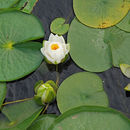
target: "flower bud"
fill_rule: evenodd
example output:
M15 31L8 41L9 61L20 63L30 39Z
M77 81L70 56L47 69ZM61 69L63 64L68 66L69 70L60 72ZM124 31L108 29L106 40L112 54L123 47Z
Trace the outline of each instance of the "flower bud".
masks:
M55 83L54 82L50 80L51 81L46 81L48 82L44 83L40 81L37 83L37 87L35 84L35 91L36 95L34 97L35 101L40 105L51 103L53 100L54 102L54 100L56 96L57 87Z

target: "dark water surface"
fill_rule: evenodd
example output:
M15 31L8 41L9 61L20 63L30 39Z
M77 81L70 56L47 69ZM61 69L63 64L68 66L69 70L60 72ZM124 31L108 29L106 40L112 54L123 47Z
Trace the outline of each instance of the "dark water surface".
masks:
M116 68L112 68L102 73L97 73L102 79L104 82L104 88L109 98L110 106L111 107L123 112L124 114L130 118L130 93L125 93L124 88L129 82L130 84L130 79L129 79L122 75L120 69ZM55 80L55 74L56 76L55 70L55 66L51 65L46 66L44 62L35 72L24 78L10 83L8 83L8 92L6 97L6 101L10 101L27 98L32 97L33 97L34 93L33 87L35 83L39 80L43 80L45 81L51 79ZM73 11L72 4L72 0L39 0L39 1L36 5L33 11L33 14L39 18L42 23L43 26L45 31L45 35L44 39L48 39L50 32L49 26L50 26L51 21L57 17L63 17L68 20L70 24L71 22L75 16ZM79 72L84 71L78 67L72 60L73 59L69 59L65 64L59 66L60 74L60 83L69 76L77 72ZM59 110L58 110L56 102L49 106L47 113L53 113L60 114ZM65 38L66 40L66 36L65 34ZM39 40L42 41L43 39Z

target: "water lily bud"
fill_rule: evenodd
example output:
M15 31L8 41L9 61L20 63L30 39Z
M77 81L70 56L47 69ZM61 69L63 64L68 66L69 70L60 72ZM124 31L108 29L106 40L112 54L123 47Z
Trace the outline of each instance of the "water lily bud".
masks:
M54 81L50 80L49 79L46 83L51 85L55 91L56 93L58 89L58 87Z
M42 47L41 50L42 53L45 57L46 62L50 64L57 64L61 63L65 61L68 54L70 50L70 45L65 43L65 41L63 37L63 36L54 35L51 33L48 41L44 41L43 49Z
M42 84L40 84L40 82L39 81L40 86L38 86L35 88L36 90L35 91L36 95L34 97L35 101L40 105L50 103L55 99L56 95L56 90L55 89L57 88L53 88L54 85L55 84L51 81L47 81L49 82L47 84L47 82ZM49 83L50 82L52 85L53 83L53 85L52 87Z
M39 81L35 84L34 89L35 93L37 93L38 88L44 83L41 79L40 81Z

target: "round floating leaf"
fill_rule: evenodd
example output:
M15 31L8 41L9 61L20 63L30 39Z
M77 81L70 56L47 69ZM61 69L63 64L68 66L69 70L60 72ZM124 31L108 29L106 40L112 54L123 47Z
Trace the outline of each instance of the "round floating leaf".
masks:
M128 12L130 5L130 4L128 0L81 0L83 1L77 0L73 0L73 3L74 11L78 19L84 24L88 26L94 27L97 28L104 28L109 27L118 23Z
M9 126L10 127L15 127L19 128L24 129L28 127L30 127L28 126L32 124L31 123L36 119L43 109L42 107L37 105L34 100L28 100L30 101L26 101L19 103L7 106L4 107L2 111L2 112L11 122Z
M73 60L82 68L89 71L96 72L100 72L106 70L112 66L112 64L117 67L119 67L119 64L130 64L130 56L129 58L130 52L130 43L129 45L130 37L130 33L128 33L119 29L118 27L113 27L105 29L96 29L85 26L79 22L75 19L74 19L70 27L69 33L68 36L68 41L71 45L71 49L70 53Z
M0 0L0 9L8 8L11 7L19 1L20 0Z
M71 24L68 36L68 43L72 44L71 45L71 48L70 53L72 58L76 63L78 65L82 68L89 71L94 72L100 72L104 71L108 69L112 66L111 53L109 46L104 41L105 30L103 29L98 29L90 28L84 25L77 21L75 18Z
M69 109L79 106L84 105L104 106L108 106L108 99L106 93L104 91L102 81L97 75L92 73L86 72L82 72L75 74L66 79L61 85L59 89L58 88L57 99L58 107L59 107L61 114Z
M42 115L36 120L32 123L32 125L26 130L48 130L48 129L54 121L55 120L57 116L55 115L50 114L48 115L47 113L46 115Z
M125 31L130 32L130 10L129 12L125 18L119 23L116 25L116 26Z
M65 19L63 18L57 18L53 21L52 22L50 28L52 33L53 32L55 34L63 35L64 34L68 32L69 28L69 24L65 24Z
M126 64L120 64L120 68L122 72L126 77L130 78L130 65Z
M10 81L15 80L21 78L30 73L34 71L40 65L43 58L43 57L40 52L41 44L37 42L33 42L29 40L32 40L37 39L43 37L44 33L44 32L41 25L37 19L34 16L30 15L17 11L5 11L7 12L0 13L0 67L0 73L1 73L0 77L0 81Z
M6 85L6 83L0 83L0 108L1 106L2 105L6 95L7 90Z
M111 49L112 57L112 61L114 66L119 67L120 64L130 64L130 33L128 33L124 31L123 31L116 27L111 27L113 28L109 28L105 30L105 32L104 41L110 45Z
M130 84L129 84L124 88L126 91L130 91Z
M113 109L109 108L99 107L86 106L82 106L77 108L76 108L66 112L55 120L54 122L48 130L129 130L130 128L130 120L123 115L119 112Z

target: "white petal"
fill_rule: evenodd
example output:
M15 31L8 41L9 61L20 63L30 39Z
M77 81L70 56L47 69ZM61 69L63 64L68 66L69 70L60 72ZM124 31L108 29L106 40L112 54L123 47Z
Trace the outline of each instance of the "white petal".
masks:
M47 51L48 50L45 50L44 46L42 49L41 47L41 52L47 59L49 61L53 63L56 61L51 57Z
M45 52L44 48L45 47L41 48L41 52L44 56L44 50Z
M45 50L47 48L50 43L49 41L45 41L44 44Z
M52 42L54 41L55 37L56 36L51 33L49 37L49 41Z
M66 50L65 54L68 54L70 50L70 44L66 44Z
M54 64L55 63L55 59L54 59L51 57L50 56L46 51L44 56L48 59L47 60Z
M63 43L65 43L65 41L63 37L64 36L60 36L56 35L58 42Z

